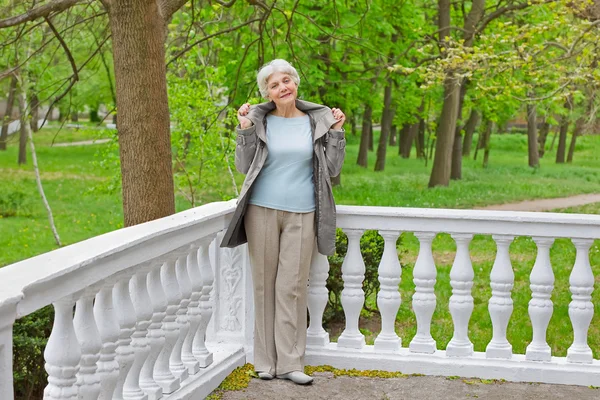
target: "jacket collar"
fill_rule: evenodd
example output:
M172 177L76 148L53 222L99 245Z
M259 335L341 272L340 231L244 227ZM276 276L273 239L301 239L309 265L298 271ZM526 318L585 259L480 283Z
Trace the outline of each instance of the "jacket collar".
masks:
M315 141L327 133L330 128L336 121L332 114L331 109L326 106L306 101L296 99L296 107L303 112L310 116L314 124L313 141ZM266 142L266 133L263 127L264 120L269 112L273 111L276 107L274 102L271 101L251 106L247 117L257 126L256 133L262 141Z

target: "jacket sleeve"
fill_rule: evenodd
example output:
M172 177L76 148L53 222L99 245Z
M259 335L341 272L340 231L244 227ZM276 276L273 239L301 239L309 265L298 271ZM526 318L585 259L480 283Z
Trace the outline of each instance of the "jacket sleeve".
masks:
M256 153L257 143L256 127L254 124L246 129L241 129L239 125L236 128L237 135L236 142L235 161L236 169L243 174L247 174Z
M326 135L325 148L325 155L329 176L334 177L340 174L343 165L346 149L345 151L346 144L345 133L344 129L340 130L330 129Z

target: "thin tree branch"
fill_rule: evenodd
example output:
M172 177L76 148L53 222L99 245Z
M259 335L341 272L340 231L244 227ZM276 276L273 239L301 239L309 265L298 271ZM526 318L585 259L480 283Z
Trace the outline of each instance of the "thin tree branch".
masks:
M544 0L546 1L535 2L529 1L525 1L517 4L513 4L500 8L493 12L483 19L481 25L473 32L473 36L483 32L489 23L503 15L509 12L523 9L535 5L546 4L557 1L555 0Z
M163 0L160 4L160 9L163 16L165 22L170 21L174 13L182 7L189 0Z
M0 29L3 28L14 26L43 17L48 17L51 13L55 13L63 11L81 2L87 2L87 0L55 0L38 7L30 10L20 15L0 20Z

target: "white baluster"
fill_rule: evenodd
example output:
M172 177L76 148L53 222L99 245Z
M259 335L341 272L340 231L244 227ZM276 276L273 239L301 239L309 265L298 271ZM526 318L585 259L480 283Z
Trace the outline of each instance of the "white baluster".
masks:
M323 328L322 324L323 314L328 301L329 294L325 284L328 277L329 265L327 257L319 253L316 244L313 247L313 252L309 277L308 297L307 301L310 317L310 323L307 332L307 345L320 346L326 346L329 342L329 334Z
M382 323L382 328L380 333L375 340L374 345L375 350L392 351L399 351L401 346L401 340L395 332L395 324L397 313L401 303L401 299L399 291L399 287L402 271L398 256L396 245L400 232L396 231L388 231L382 230L378 232L384 239L384 249L378 270L380 288L377 298L377 304L380 311Z
M365 265L360 250L360 239L364 231L359 229L347 229L346 232L348 239L348 248L347 253L342 265L342 276L344 283L341 302L344 309L346 324L345 328L338 340L337 347L356 348L361 348L365 346L365 340L364 335L360 332L358 327L360 314L362 308L365 300L362 285L364 279L365 269Z
M191 297L191 286L187 269L187 260L188 252L179 255L176 264L176 278L179 288L179 301L178 308L176 312L176 322L178 326L178 337L170 357L170 368L173 374L183 382L189 377L188 368L182 363L182 351L183 343L189 331L189 324L187 316L188 305Z
M4 325L0 327L0 399L14 399L13 376L13 326L16 315L16 305L13 304L11 309L6 308L0 315L0 319ZM20 301L15 299L14 303Z
M575 263L569 280L572 296L572 300L569 306L569 314L573 328L574 334L574 340L567 352L567 361L575 363L593 363L593 355L587 341L588 329L594 313L594 306L590 299L594 288L594 276L592 272L589 260L589 250L594 241L590 239L571 239L577 250Z
M81 352L74 329L73 322L73 311L74 301L70 298L66 298L53 303L55 314L53 328L44 352L45 364L45 368L48 374L48 384L44 391L44 400L67 400L71 399L76 400L78 397L78 388L76 376L79 370L79 364L81 356Z
M99 400L112 400L113 394L119 374L119 365L116 359L116 351L120 330L115 309L113 305L113 290L114 282L113 278L109 278L96 296L93 310L102 343L97 372L100 378L101 392L100 390Z
M536 260L533 267L530 278L530 287L532 291L532 299L530 300L528 310L532 324L533 334L532 342L526 347L526 359L534 361L551 361L551 350L546 341L546 331L553 312L553 304L551 300L551 295L554 283L554 276L551 265L549 252L554 239L549 238L533 237L538 249Z
M166 314L163 320L163 329L165 336L165 342L156 362L154 372L154 378L157 384L163 388L163 394L168 394L180 388L180 379L174 376L169 367L169 359L179 335L178 331L179 327L176 321L176 313L179 306L180 296L179 287L176 277L176 258L171 257L163 266L160 271L160 278L167 302Z
M492 291L492 296L489 301L488 308L492 322L493 328L493 335L492 339L486 348L486 358L497 358L510 359L512 356L512 346L508 341L506 336L508 323L513 310L513 302L511 297L511 293L514 282L514 275L509 254L509 247L514 238L513 236L501 235L492 235L497 245L497 252L495 261L493 265L490 278L491 280L490 284Z
M76 309L73 323L77 338L80 345L81 353L80 369L77 377L79 388L79 397L88 400L94 400L98 399L101 389L97 363L100 357L100 352L102 348L102 344L94 316L93 309L93 302L97 289L90 288L76 301Z
M158 357L165 344L165 335L161 325L166 314L167 302L161 281L160 272L163 264L151 265L146 279L146 283L153 309L151 321L148 327L148 335L150 352L140 372L140 386L144 392L148 394L149 400L156 400L162 397L163 389L154 379L154 369ZM169 390L168 385L164 386Z
M135 267L136 271L129 284L129 288L136 319L135 330L132 335L132 340L131 345L135 355L134 362L127 376L124 386L124 398L130 400L143 400L148 399L148 395L140 386L140 376L141 370L150 352L149 338L147 338L148 330L153 313L152 303L148 292L146 283L148 272L148 264Z
M198 255L199 259L200 273L202 280L202 292L199 300L201 313L201 319L193 341L193 354L199 362L200 367L204 368L212 364L213 360L213 353L208 350L205 345L206 330L213 314L211 296L214 280L214 274L211 266L209 254L209 248L210 244L216 235L211 235L201 244Z
M119 374L113 395L113 400L119 400L124 399L123 392L125 380L132 366L135 359L135 354L131 344L132 340L131 337L135 329L136 320L135 313L131 299L129 289L129 283L132 271L127 271L120 275L113 291L113 302L116 310L120 328L120 332L116 352L116 358L119 365Z
M417 332L409 346L410 352L421 353L426 353L430 354L436 352L436 343L431 334L430 329L432 317L436 307L436 296L434 292L437 271L435 265L432 252L432 242L437 233L427 232L415 232L415 236L419 239L420 245L419 252L413 272L415 287L412 306L417 320Z
M471 289L473 285L474 274L469 252L469 244L473 236L473 234L451 234L457 245L457 253L450 274L452 290L452 296L450 297L449 306L454 326L454 334L447 346L446 353L447 356L469 356L473 354L473 345L469 339L468 334L468 326L474 305Z
M201 311L199 307L199 301L202 289L202 278L200 274L200 269L198 261L198 254L199 244L192 244L187 261L187 272L190 280L191 292L190 300L188 306L188 311L189 329L183 343L181 359L183 363L187 367L189 374L196 374L199 370L199 363L193 354L193 340L200 323L201 315Z

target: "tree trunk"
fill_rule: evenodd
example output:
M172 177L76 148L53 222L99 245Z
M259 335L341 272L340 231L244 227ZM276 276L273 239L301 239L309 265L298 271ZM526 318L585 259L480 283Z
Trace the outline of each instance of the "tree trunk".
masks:
M70 118L72 122L76 122L77 124L78 120L78 111L72 111L71 114Z
M31 114L30 124L32 132L36 133L39 129L39 99L36 93L32 91L30 97L30 116Z
M540 133L538 139L538 152L539 158L543 158L543 157L545 153L545 147L550 127L550 125L546 120L546 118L544 118L540 131Z
M15 95L17 84L17 78L14 74L11 80L8 97L7 101L5 114L0 135L0 150L6 150L7 146L8 136L8 130L12 117L13 108L15 99Z
M372 120L369 124L368 146L368 148L369 151L373 151L374 149L374 136Z
M165 47L165 22L156 1L134 0L111 0L109 10L113 49L114 69L116 80L116 92L119 115L117 124L121 165L124 220L126 227L170 215L175 212L174 190L170 136L170 122L166 78Z
M468 79L465 79L462 83L460 88L458 108L457 109L457 120L455 128L455 134L453 147L452 151L451 174L450 178L453 180L460 180L462 177L462 133L463 127L461 123L464 99L466 94L467 87L469 83Z
M402 157L405 153L405 147L409 146L408 138L409 138L411 124L407 122L405 122L402 126L401 131L400 129L398 144L399 142L398 148L399 146L398 154Z
M387 144L391 128L393 116L393 112L391 108L392 92L392 82L391 78L387 78L387 84L384 90L384 103L379 141L376 162L374 170L377 171L383 171L385 167L385 161L387 149Z
M367 104L364 109L362 121L362 130L361 134L357 164L363 167L368 167L368 152L369 144L372 128L372 107Z
M27 163L27 131L26 126L28 122L27 117L27 112L25 107L24 107L22 102L18 102L19 111L20 117L19 123L20 123L19 150L18 157L18 164L23 165Z
M389 146L395 146L397 143L397 136L396 138L397 132L397 127L396 125L392 125L390 130L389 141Z
M566 144L569 125L569 119L571 108L571 102L568 98L565 105L567 112L561 119L560 125L559 140L556 157L556 163L565 163L565 158Z
M471 156L470 155L473 139L473 135L480 121L481 117L478 111L473 108L470 113L470 115L465 125L465 135L463 141L462 156L465 157Z
M474 160L476 161L477 159L478 151L484 147L485 133L490 122L487 118L483 120L481 126L480 133L478 137L477 143L475 147Z
M421 159L425 157L425 119L421 117L419 119L419 124L417 136L415 142L416 148L417 158Z
M458 105L460 91L459 84L456 78L450 74L446 76L444 84L444 93L442 111L436 134L436 145L432 171L429 182L428 187L445 186L449 186L451 168L453 144L454 140Z
M357 131L356 122L356 112L353 112L353 113L350 120L351 124L351 132L352 136L356 136Z
M415 140L416 139L419 127L419 121L408 126L405 144L402 149L401 157L406 159L410 158L410 154L412 149L412 145Z
M528 146L528 164L530 167L537 168L539 167L538 138L537 137L537 116L536 105L530 102L527 106L527 124Z
M488 121L488 125L487 125L483 140L484 152L483 167L486 168L488 167L490 148L491 136L494 126L494 122L492 121Z
M585 116L581 116L583 117L578 118L575 124L574 130L572 136L567 157L567 163L572 163L574 152L575 150L577 137L580 135L583 129L585 122Z

